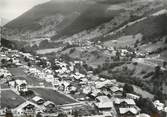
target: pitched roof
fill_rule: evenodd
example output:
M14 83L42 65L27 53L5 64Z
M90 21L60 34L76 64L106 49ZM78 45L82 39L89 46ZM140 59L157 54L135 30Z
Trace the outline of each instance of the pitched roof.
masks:
M20 85L25 84L27 84L26 80L15 80L16 84Z
M32 100L36 102L42 99L43 100L41 97L37 96L33 97Z
M96 106L101 109L104 108L112 108L113 107L113 103L111 102L105 102L103 103L95 103Z
M96 99L103 103L106 102L110 102L111 100L106 96L100 96L96 97Z
M20 109L22 109L29 105L32 105L36 107L37 108L41 108L39 106L34 103L30 102L31 101L27 101L18 106L15 110Z
M44 106L49 106L47 105L53 104L54 106L54 103L50 101L46 101L44 104Z
M133 99L122 99L116 98L115 101L116 104L120 104L124 102L128 104L129 105L135 105L135 103Z
M138 112L136 108L119 108L120 115L121 114L125 114L129 112L131 112L133 114L137 114Z
M134 99L139 99L141 97L139 96L134 94L128 93L126 93L126 96L131 97Z
M109 89L113 92L121 91L122 93L123 89L124 88L120 88L116 86L112 87Z
M150 115L143 113L136 116L137 117L150 117Z

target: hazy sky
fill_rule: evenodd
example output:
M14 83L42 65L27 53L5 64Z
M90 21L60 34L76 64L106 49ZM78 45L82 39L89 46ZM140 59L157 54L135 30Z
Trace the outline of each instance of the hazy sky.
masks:
M30 9L34 6L38 4L43 3L48 1L50 0L0 0L0 17L10 20L11 20L22 14L26 11Z

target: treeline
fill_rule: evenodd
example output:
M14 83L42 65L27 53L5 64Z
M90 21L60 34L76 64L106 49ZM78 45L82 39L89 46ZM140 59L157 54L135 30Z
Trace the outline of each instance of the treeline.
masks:
M23 41L13 41L2 38L1 39L1 45L4 47L6 47L10 49L15 50L15 49L26 53L30 53L34 55L36 54L35 49L35 48L28 46L26 46L27 43Z

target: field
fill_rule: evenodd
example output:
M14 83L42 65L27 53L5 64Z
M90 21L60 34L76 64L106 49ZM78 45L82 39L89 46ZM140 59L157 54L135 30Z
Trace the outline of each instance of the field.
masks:
M139 47L139 51L144 52L152 52L158 50L159 48L163 48L167 47L167 44L165 44L161 41L156 42L158 43L150 44L146 44Z
M155 96L150 93L146 91L141 89L140 87L133 85L134 91L139 94L142 95L143 98L149 98L153 99L154 97Z
M6 90L1 92L2 93L1 96L2 96L1 99L1 108L10 107L10 108L14 108L18 106L24 102L26 101L20 96L19 96L12 91L10 90Z
M40 86L40 83L43 83L45 87L46 86L51 86L51 84L43 80L38 79L31 76L26 75L23 70L23 68L9 68L9 71L13 74L15 79L26 80L28 84L28 85L39 86Z
M61 105L66 104L75 103L76 101L64 95L59 93L59 92L49 89L37 88L34 88L30 90L33 90L36 95L38 95L46 100L54 102L56 105Z
M45 54L59 51L61 49L59 48L52 48L48 49L43 49L35 51L38 53L36 54Z
M104 45L108 47L114 47L118 48L123 47L134 47L134 45L137 40L141 40L142 39L142 35L140 34L138 34L134 36L132 35L123 36L119 38L116 40L112 40L104 42Z

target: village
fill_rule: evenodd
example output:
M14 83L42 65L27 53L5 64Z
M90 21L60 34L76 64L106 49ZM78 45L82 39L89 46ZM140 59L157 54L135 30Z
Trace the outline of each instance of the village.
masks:
M68 63L61 58L55 58L54 65L49 61L47 57L43 57L35 56L29 53L25 53L17 50L12 50L1 46L1 55L0 53L1 65L0 73L1 81L1 108L0 113L2 117L7 113L18 117L28 115L32 116L53 117L74 117L82 116L85 117L150 117L159 113L163 114L167 114L167 109L166 105L158 100L156 100L152 97L143 98L142 94L138 92L129 84L119 82L115 79L107 79L94 74L93 71L88 71L85 73L81 73L77 66L83 66L84 62L81 60L68 61ZM126 50L122 50L120 55L125 56L129 52ZM141 62L141 60L135 58L134 62ZM83 42L81 46L89 46L90 43L83 45ZM95 45L102 50L104 47ZM143 103L147 103L147 105L142 105Z
M0 25L0 117L167 117L167 27L167 4L166 0L41 0L24 0L24 3L20 0L3 0L0 3Z

